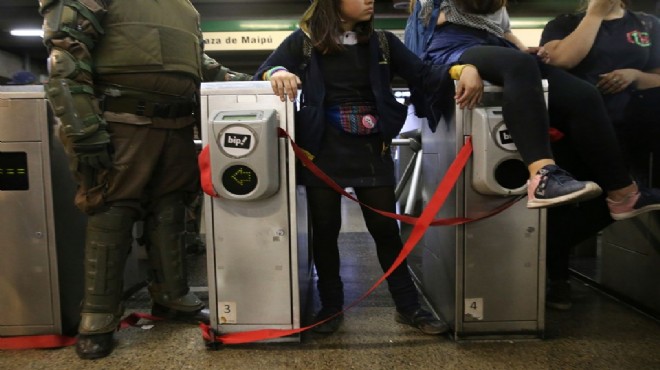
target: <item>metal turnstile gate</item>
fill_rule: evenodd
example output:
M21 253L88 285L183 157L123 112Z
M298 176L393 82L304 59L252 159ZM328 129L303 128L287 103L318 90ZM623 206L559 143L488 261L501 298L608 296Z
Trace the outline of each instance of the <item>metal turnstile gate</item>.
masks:
M527 210L524 199L496 216L465 225L446 227L430 227L410 260L412 270L432 308L449 323L456 340L485 339L537 338L543 336L544 326L545 252L545 210ZM494 209L510 200L512 195L526 194L527 170L510 138L501 114L501 87L487 85L481 106L471 111L458 109L450 121L441 121L433 133L426 124L422 125L422 140L423 154L421 195L425 203L431 196L468 136L472 136L474 151L472 157L437 217L442 218L464 217L475 218Z
M294 153L285 138L278 138L277 129L281 128L293 135L294 109L292 102L281 102L278 96L274 95L269 82L223 82L202 84L201 103L203 145L209 145L212 181L219 198L205 197L205 221L209 284L209 297L212 327L220 332L227 333L269 328L276 329L296 329L301 327L301 317L311 279L312 265L308 247L307 213L304 188L296 185ZM298 341L297 336L277 339L277 341Z
M54 137L55 121L49 111L43 87L39 85L0 87L0 220L0 232L2 236L0 269L0 336L12 336L54 334L68 334L75 332L79 319L80 303L83 292L83 252L86 217L73 204L75 184L68 168L68 161L59 140Z

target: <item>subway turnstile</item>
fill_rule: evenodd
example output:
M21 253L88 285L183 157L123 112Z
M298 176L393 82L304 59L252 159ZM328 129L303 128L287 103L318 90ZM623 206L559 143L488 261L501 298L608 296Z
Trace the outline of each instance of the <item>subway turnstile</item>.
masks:
M71 334L77 327L83 290L83 266L84 232L86 221L84 214L74 207L73 200L76 187L68 167L68 162L62 146L54 134L56 123L48 108L43 86L32 85L28 86L0 86L0 234L2 238L0 249L0 336L13 336L55 334Z
M544 326L545 252L545 210L528 210L524 198L501 213L486 219L458 226L442 226L429 228L410 260L413 273L433 309L449 323L455 340L486 339L538 338L543 336ZM509 136L501 111L501 87L487 84L481 106L471 111L457 109L451 120L442 120L434 133L425 124L421 125L423 153L421 197L427 202L468 137L472 136L474 148L473 155L437 217L442 218L464 217L473 218L483 215L511 200L512 195L526 194L527 170Z
M282 102L273 92L269 82L249 82L202 83L201 99L202 134L203 144L209 146L212 182L219 198L205 197L204 209L207 249L211 327L222 333L228 333L262 329L296 329L301 327L301 319L311 279L312 264L308 248L307 213L304 188L296 185L294 153L286 139L278 137L277 129L281 128L293 135L294 107L291 102ZM299 341L299 335L277 339L274 341Z
M603 230L597 261L598 265L598 273L595 277L581 271L586 276L592 278L596 283L622 298L647 311L660 318L660 212L650 212L631 219L616 222Z

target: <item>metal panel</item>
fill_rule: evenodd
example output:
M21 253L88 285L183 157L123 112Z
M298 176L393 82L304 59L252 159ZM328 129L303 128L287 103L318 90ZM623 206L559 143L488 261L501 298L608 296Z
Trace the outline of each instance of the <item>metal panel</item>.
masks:
M653 212L637 216L632 219L617 222L604 229L602 236L601 267L601 284L605 287L647 309L660 314L660 214Z
M2 86L0 90L0 152L7 157L16 153L25 155L27 180L21 187L6 187L0 193L0 233L3 237L0 265L0 310L3 314L0 318L0 334L5 336L73 333L79 320L79 304L82 294L82 260L85 216L75 208L72 201L75 188L62 146L53 135L56 122L49 113L42 86Z
M8 99L0 97L0 142L42 141L42 127L29 123L36 122L44 122L45 112L43 107L44 101L37 99L15 99L17 98Z
M528 210L523 200L496 216L466 225L464 238L464 294L465 302L478 298L483 300L482 308L483 316L479 318L473 317L464 311L464 321L516 321L520 320L535 321L538 317L539 278L540 244L540 233L541 229L539 211ZM471 194L468 189L466 193L467 208L472 214L467 217L492 210L504 202L502 198L488 197Z
M537 338L543 336L544 322L545 233L545 211L527 209L523 200L501 213L487 219L459 226L429 228L423 240L422 269L413 264L412 269L433 309L451 325L455 340ZM435 133L423 126L422 141L424 152L422 196L427 203L442 177L469 135L490 135L489 131L474 127L473 112L457 110L453 118L441 121ZM510 199L502 196L484 195L472 187L474 173L471 159L436 218L482 216ZM496 107L500 100L501 88L491 85L485 87L484 107ZM485 150L497 150L497 146L489 144L488 148L475 147L474 151ZM475 142L488 144L492 137L481 137ZM488 160L500 154L489 152ZM483 114L479 117L498 117L488 114ZM494 159L490 165L497 165L500 161ZM511 156L510 151L500 156Z
M283 184L276 193L269 197L255 200L238 200L205 198L205 212L208 245L213 247L208 250L209 296L211 304L211 324L223 332L233 332L269 328L291 329L301 327L302 308L311 277L311 258L308 253L305 190L295 185L295 162L293 153L285 139L279 138L279 176ZM202 84L202 135L204 143L208 142L210 122L219 110L242 110L275 109L280 121L280 127L293 134L293 105L289 102L283 102L273 94L269 82L233 82L227 83ZM297 341L298 337L287 337L274 341Z
M57 281L57 271L52 269L55 260L54 251L49 248L49 233L44 188L44 176L42 162L42 145L39 141L32 143L0 143L0 152L23 152L27 154L28 162L28 171L30 188L26 191L0 191L0 202L2 206L2 221L0 225L0 233L3 237L3 256L0 260L0 269L2 276L0 290L3 297L0 301L0 325L13 326L54 326L53 307L52 281Z

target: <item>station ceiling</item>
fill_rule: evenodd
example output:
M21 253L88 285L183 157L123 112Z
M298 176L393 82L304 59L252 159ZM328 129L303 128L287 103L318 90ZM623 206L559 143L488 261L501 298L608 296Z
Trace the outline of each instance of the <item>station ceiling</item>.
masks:
M238 20L289 19L297 20L309 5L309 0L191 0L199 12L203 23L211 21ZM41 28L42 18L38 12L38 0L1 0L0 5L0 50L8 52L38 62L46 59L47 54L40 37L19 37L10 35L10 30L20 28ZM210 55L229 67L243 72L252 73L269 53L265 51L254 51L250 52L209 52ZM408 0L377 0L376 5L376 13L379 18L394 18L405 19L407 15L405 8ZM403 9L396 9L394 4L403 5Z
M309 5L309 0L191 0L201 15L202 23L221 21L286 19L297 20ZM0 0L0 50L12 53L30 59L32 65L45 61L47 55L41 37L21 37L11 36L9 30L19 28L41 28L42 19L38 12L38 0ZM580 0L508 0L508 9L512 17L550 17L562 13L576 11ZM210 55L229 67L242 72L252 73L268 55L270 51L210 51ZM396 19L404 22L407 16L407 5L409 0L375 0L376 19ZM657 14L660 10L660 0L633 0L633 9ZM118 1L136 1L134 0L114 0Z

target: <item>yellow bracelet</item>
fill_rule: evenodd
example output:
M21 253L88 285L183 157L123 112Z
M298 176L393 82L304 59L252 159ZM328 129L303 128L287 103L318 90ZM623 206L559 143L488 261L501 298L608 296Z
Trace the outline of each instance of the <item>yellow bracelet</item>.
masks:
M473 65L469 64L459 64L451 67L449 70L450 77L454 80L459 80L461 75L464 68L468 66L471 66L477 68Z

